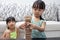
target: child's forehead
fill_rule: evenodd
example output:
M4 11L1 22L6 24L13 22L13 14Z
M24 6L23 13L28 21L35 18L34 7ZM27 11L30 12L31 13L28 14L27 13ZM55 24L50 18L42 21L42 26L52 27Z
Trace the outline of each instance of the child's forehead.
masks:
M16 22L14 20L10 20L7 22Z

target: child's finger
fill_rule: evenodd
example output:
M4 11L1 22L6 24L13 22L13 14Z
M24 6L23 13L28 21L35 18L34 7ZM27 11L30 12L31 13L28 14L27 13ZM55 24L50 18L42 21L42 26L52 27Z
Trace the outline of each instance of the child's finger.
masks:
M19 26L21 27L20 28L24 29L22 28L24 28L24 24L23 24Z

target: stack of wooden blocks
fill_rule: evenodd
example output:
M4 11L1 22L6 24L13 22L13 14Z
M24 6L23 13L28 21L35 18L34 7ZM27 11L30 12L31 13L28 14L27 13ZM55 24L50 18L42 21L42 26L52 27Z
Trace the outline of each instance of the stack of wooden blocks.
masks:
M26 30L25 28L26 34L26 40L31 40L31 34L32 30L30 29L30 25L26 26ZM25 16L25 22L30 22L31 24L31 16Z

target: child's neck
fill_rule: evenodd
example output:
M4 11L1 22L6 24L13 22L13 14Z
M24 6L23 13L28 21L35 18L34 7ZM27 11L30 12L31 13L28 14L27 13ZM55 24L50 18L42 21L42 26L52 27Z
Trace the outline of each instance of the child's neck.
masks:
M34 17L34 19L36 22L40 20L40 17Z
M15 31L15 27L9 30L12 32Z

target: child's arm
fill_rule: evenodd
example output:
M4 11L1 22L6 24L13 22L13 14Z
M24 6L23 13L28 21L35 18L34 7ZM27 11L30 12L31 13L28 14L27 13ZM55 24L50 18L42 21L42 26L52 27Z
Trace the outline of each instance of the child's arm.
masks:
M10 38L9 37L9 31L7 29L3 34L1 38L6 39Z
M21 29L25 29L26 25L26 23L21 24L19 27Z
M20 35L20 33L19 28L16 29L17 33L17 39Z
M3 40L5 38L6 34L6 33L5 31L1 37Z
M37 27L38 30L42 32L44 31L46 26L46 22L43 22L41 26L42 27Z
M31 29L36 29L42 32L45 30L46 22L43 22L41 26L41 27L36 26L38 25L32 24Z

